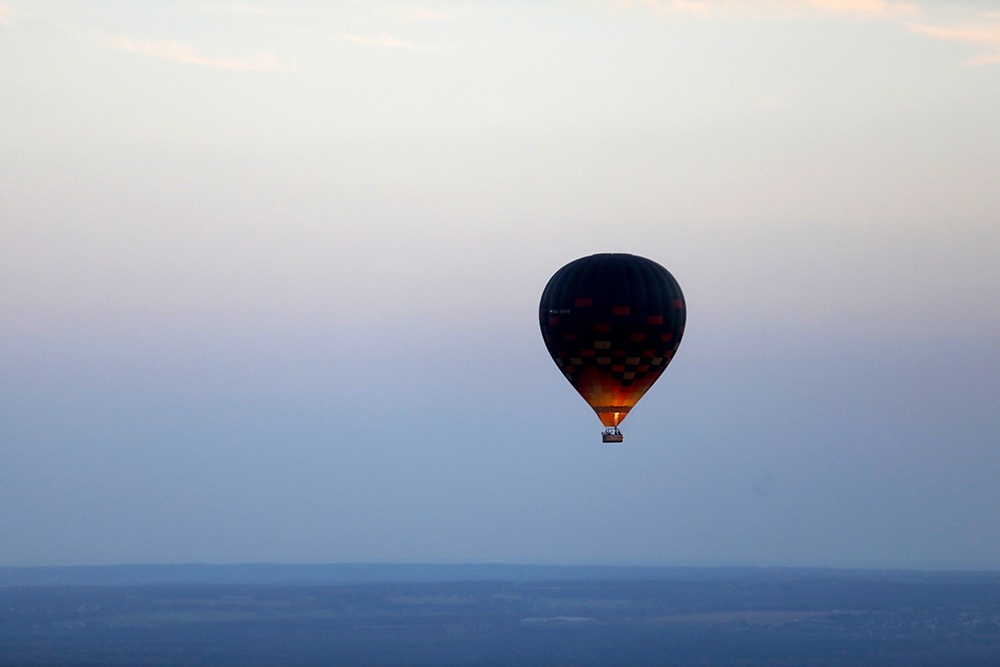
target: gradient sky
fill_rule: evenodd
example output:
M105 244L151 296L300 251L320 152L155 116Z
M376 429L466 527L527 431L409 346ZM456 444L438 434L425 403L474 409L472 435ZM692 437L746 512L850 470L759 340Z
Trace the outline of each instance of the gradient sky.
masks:
M1000 568L1000 6L992 2L890 2L881 0L282 2L0 0L0 565L208 562L466 562ZM685 291L689 309L687 334L672 366L624 424L625 446L601 445L600 423L547 357L537 326L537 299L552 272L578 256L614 250L645 255L669 268Z

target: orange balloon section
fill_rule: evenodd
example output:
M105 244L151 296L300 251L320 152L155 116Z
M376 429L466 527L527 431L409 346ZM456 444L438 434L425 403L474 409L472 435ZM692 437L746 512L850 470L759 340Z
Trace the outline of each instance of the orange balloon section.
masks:
M539 310L540 325L546 347L565 377L595 411L603 424L620 437L617 427L670 363L683 335L686 314L684 298L677 282L667 270L652 260L628 254L599 254L575 260L554 273L543 292Z

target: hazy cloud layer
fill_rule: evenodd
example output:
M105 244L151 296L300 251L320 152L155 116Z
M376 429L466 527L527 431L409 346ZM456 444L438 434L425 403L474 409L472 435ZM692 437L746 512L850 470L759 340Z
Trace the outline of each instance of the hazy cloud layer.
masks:
M895 2L883 0L761 0L754 2L734 0L622 0L615 5L625 9L643 8L658 14L671 15L689 14L696 16L719 18L772 19L806 17L826 14L854 16L860 18L887 18L911 15L919 11L917 5L909 2Z
M208 3L199 6L199 11L212 12L225 12L241 14L248 14L260 16L279 16L279 11L272 7L260 5L239 4L231 3Z
M627 10L644 9L661 16L685 16L716 19L739 20L775 20L831 18L849 17L858 20L876 20L896 23L919 34L936 39L960 42L986 49L990 52L968 58L966 62L972 66L1000 62L1000 22L997 12L990 12L971 5L937 5L929 3L897 2L882 0L764 0L756 2L745 2L721 0L623 0L614 5Z
M345 41L368 46L408 49L421 49L419 45L392 37L384 32L376 37L366 37L358 35L344 34L338 35L338 39Z
M185 63L229 69L269 72L292 71L301 71L298 67L280 65L274 53L261 53L248 57L234 57L214 58L198 54L192 46L176 41L168 40L152 41L135 39L125 36L111 36L106 39L106 43L113 48L136 54L179 61Z
M1000 63L1000 20L991 14L984 17L982 22L977 25L968 25L953 27L939 25L917 24L909 26L913 31L936 39L959 42L982 48L989 52L970 57L967 61L971 65L994 64Z

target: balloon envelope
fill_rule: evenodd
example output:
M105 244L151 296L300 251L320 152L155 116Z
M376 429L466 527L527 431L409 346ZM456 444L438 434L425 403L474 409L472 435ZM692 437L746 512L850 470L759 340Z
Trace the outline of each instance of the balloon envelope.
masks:
M636 403L660 376L672 359L683 336L686 312L684 297L676 280L664 267L649 259L628 254L598 254L576 260L563 267L552 276L542 293L539 312L542 335L549 353L563 374L593 409L606 427L617 427Z

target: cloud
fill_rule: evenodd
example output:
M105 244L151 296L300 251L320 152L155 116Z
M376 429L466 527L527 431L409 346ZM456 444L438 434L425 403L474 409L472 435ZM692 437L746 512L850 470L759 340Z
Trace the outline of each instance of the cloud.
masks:
M892 2L884 0L805 0L803 4L821 11L851 15L861 17L878 17L910 15L920 12L918 7L912 3L896 1Z
M301 71L296 67L280 66L274 53L262 52L250 57L242 58L211 58L199 55L188 45L178 41L168 40L150 41L133 39L126 36L114 36L106 38L106 42L114 48L132 53L200 65L230 69L267 72L290 71Z
M899 0L759 0L755 1L739 0L618 0L613 6L624 9L643 8L654 13L668 15L690 15L706 17L757 19L787 18L821 14L831 14L846 15L861 18L888 18L900 16L911 16L920 11L915 4Z
M229 3L207 3L198 8L203 11L214 12L226 12L233 13L250 14L262 16L278 16L278 11L272 8L256 5Z
M612 0L611 7L627 10L642 9L660 15L686 15L705 18L732 20L785 20L846 17L862 20L881 20L930 38L963 43L982 48L984 52L965 60L968 65L1000 64L1000 11L976 12L969 6L951 5L947 14L940 13L940 7L928 2L908 2L904 0ZM964 26L957 27L932 23L937 18L948 16L952 19L963 14L967 20Z
M994 24L978 26L950 27L921 24L909 25L910 29L919 34L940 40L959 42L976 46L989 50L991 52L970 58L966 62L971 65L996 64L1000 63L1000 24Z
M367 46L394 48L412 49L416 50L422 48L418 45L392 37L383 33L375 38L371 38L348 34L342 34L338 35L338 39Z
M427 22L439 22L448 20L451 18L446 14L432 10L416 8L406 12L402 15L404 20Z
M703 15L715 12L718 8L719 3L696 0L621 0L614 5L624 9L644 8L652 12L660 14L688 14Z

